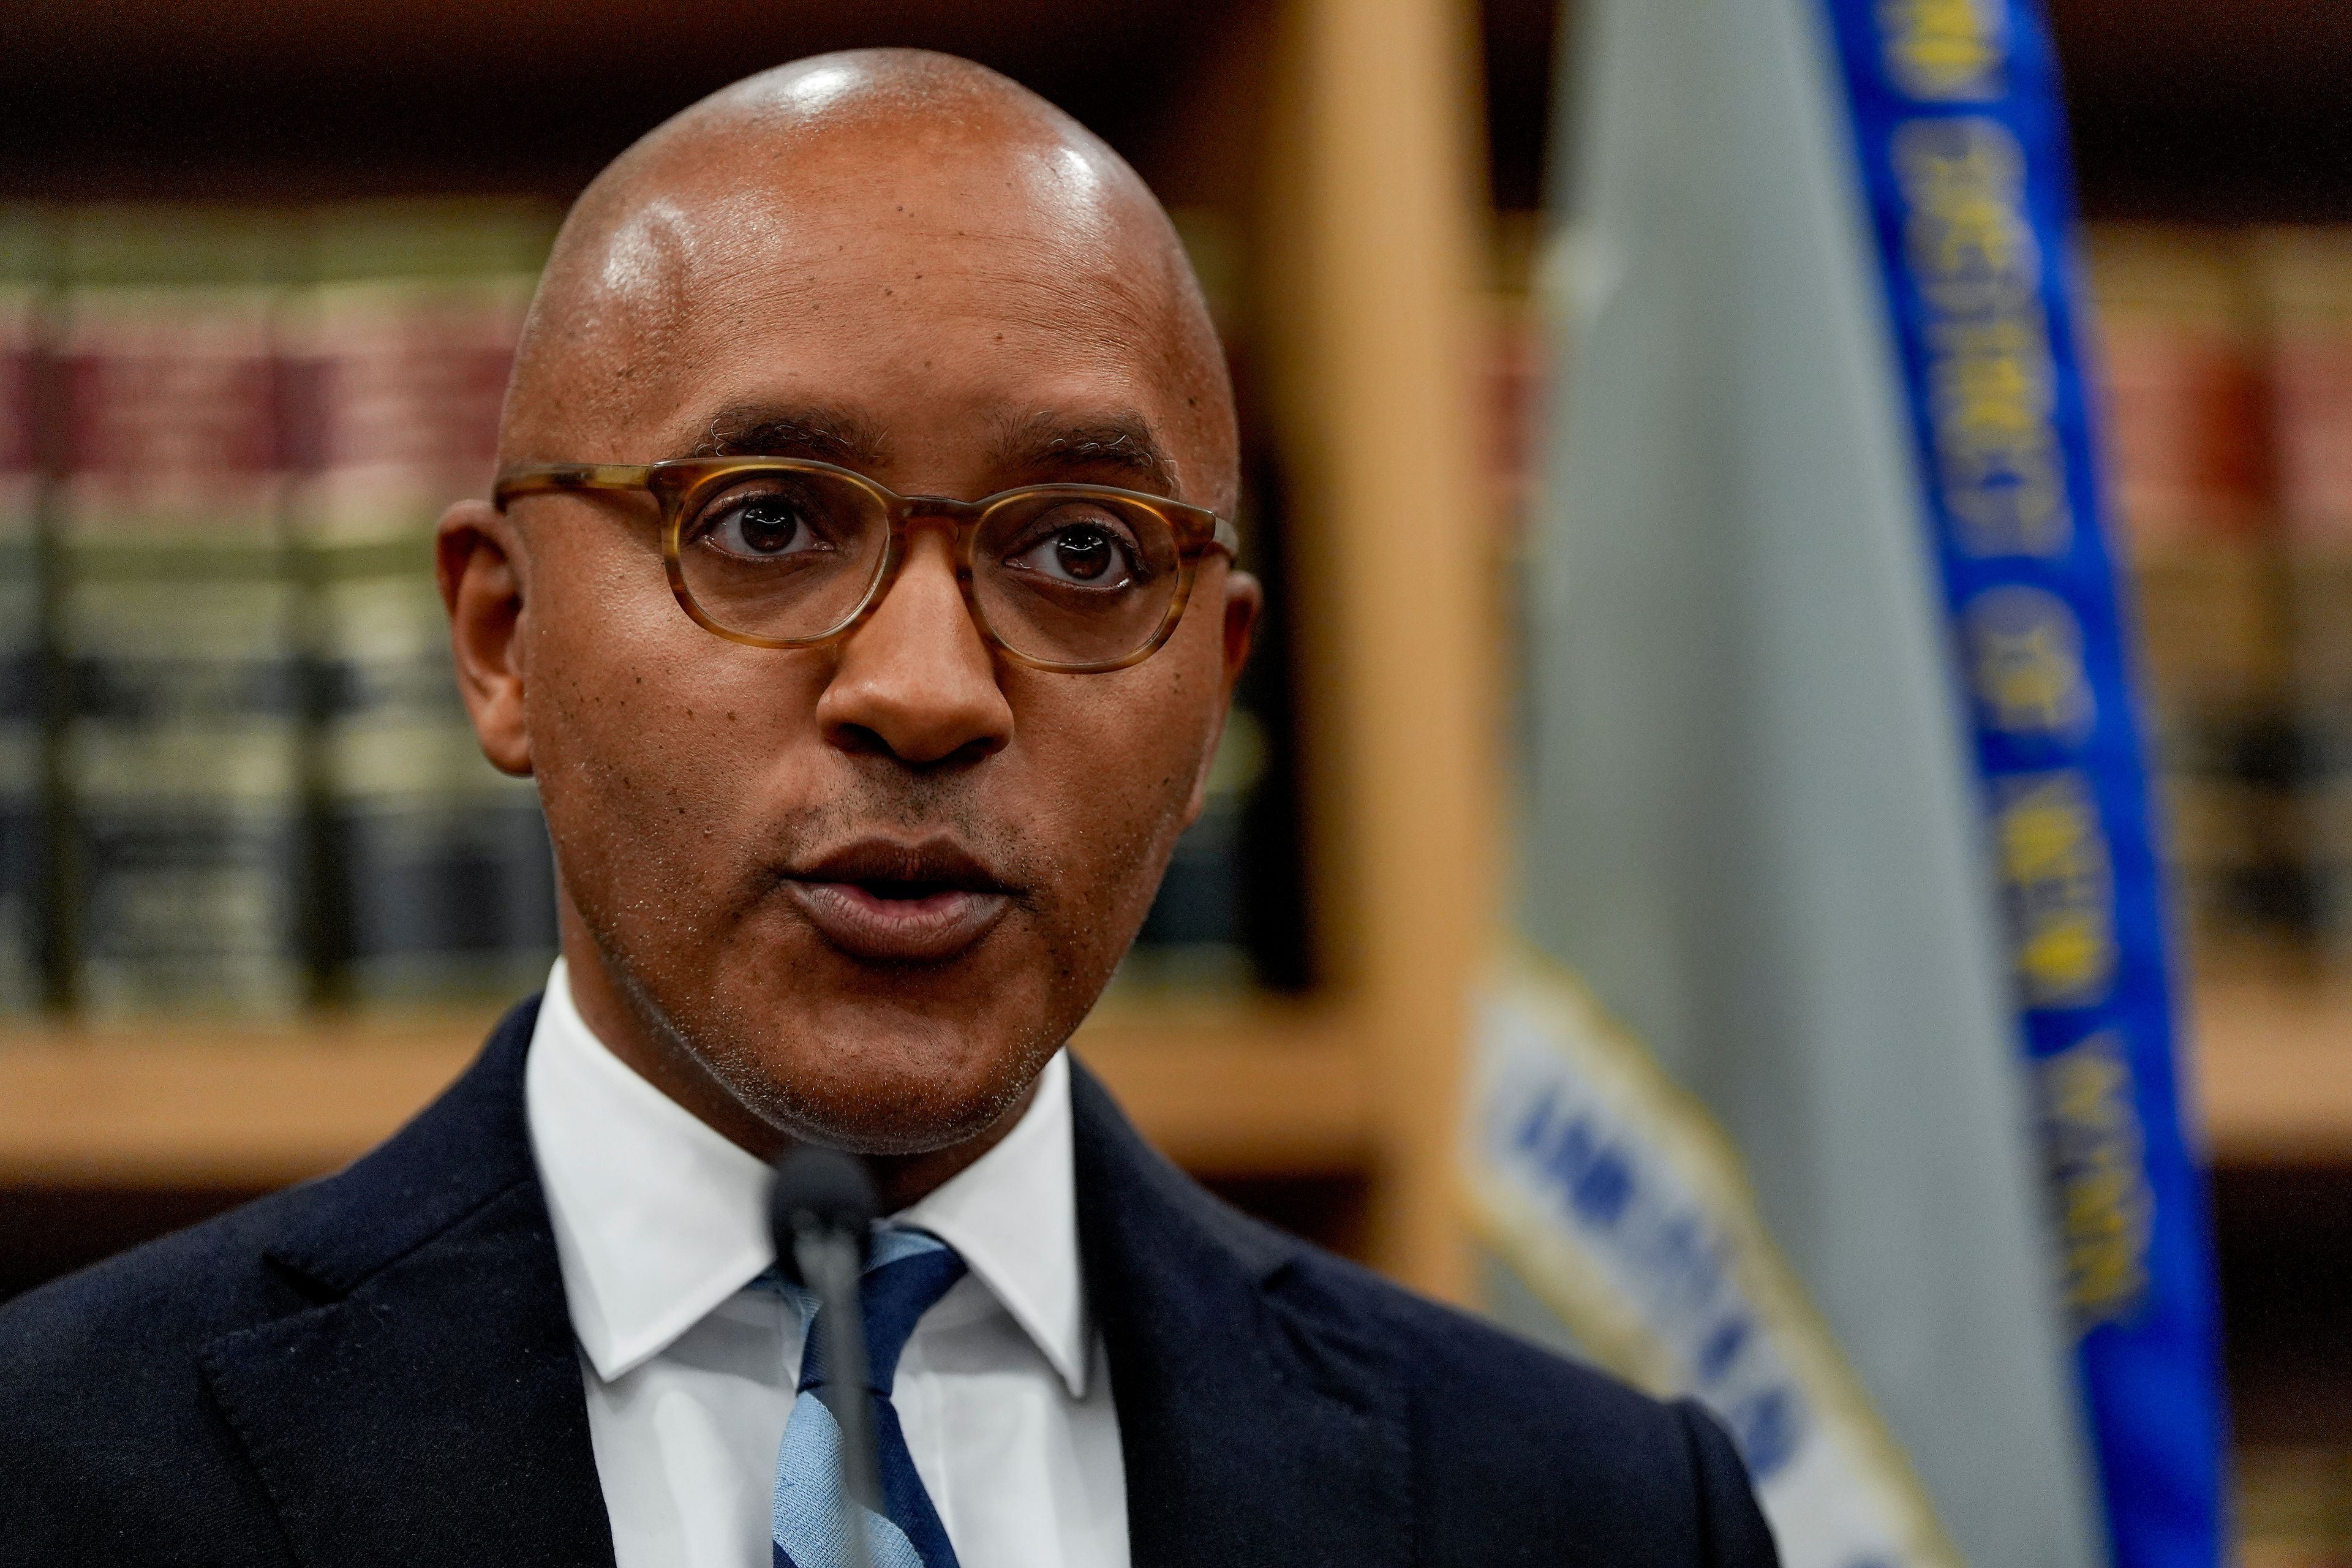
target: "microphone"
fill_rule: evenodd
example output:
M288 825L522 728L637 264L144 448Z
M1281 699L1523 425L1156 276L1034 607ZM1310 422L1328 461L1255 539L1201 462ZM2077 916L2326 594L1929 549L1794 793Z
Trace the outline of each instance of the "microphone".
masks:
M848 1568L866 1568L866 1531L851 1507L855 1503L887 1519L881 1493L867 1380L867 1359L859 1284L880 1199L863 1163L839 1150L801 1145L777 1162L768 1215L781 1274L815 1296L827 1380L817 1394L833 1415L842 1435L842 1530Z

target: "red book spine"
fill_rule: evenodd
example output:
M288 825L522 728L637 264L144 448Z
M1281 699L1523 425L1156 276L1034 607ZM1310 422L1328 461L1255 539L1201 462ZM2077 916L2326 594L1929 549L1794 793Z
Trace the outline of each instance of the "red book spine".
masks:
M318 675L321 956L334 994L364 1004L515 994L538 984L553 954L553 872L532 786L500 775L483 758L456 690L444 615L431 574L431 532L450 501L488 494L504 392L533 278L521 265L541 214L466 203L368 206L320 216L321 269L289 318L288 363L303 468L294 513L311 588L310 654Z
M110 209L76 214L68 229L59 342L63 458L57 487L58 642L71 696L59 763L70 813L65 926L75 998L94 1014L284 1014L308 994L300 941L299 856L302 793L293 580L281 531L274 327L282 295L266 267L274 226L271 216L194 209Z
M2202 958L2238 957L2275 947L2286 933L2281 889L2291 876L2290 798L2279 775L2285 653L2264 370L2245 247L2238 235L2190 227L2125 226L2094 231L2092 247L2107 456L2141 638L2141 662L2155 724L2168 858Z

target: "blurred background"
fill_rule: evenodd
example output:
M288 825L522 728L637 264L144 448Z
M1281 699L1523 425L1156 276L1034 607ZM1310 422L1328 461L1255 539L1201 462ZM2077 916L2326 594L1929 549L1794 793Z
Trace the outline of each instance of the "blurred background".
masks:
M1108 138L1174 211L1233 357L1245 429L1244 562L1271 584L1274 614L1197 826L1084 1048L1164 1148L1251 1209L1444 1295L1467 1293L1452 1176L1463 987L1498 903L1517 665L1515 575L1538 475L1548 352L1538 278L1575 10L1536 0L1361 8L1333 3L876 0L859 7L615 0L464 6L373 0L218 0L203 7L7 0L11 89L0 101L0 1295L352 1157L429 1097L552 956L551 872L531 793L481 763L452 689L425 541L443 504L485 488L507 358L537 268L565 204L604 163L667 114L754 68L830 47L908 43L971 56L1036 89ZM2323 1563L2352 1547L2352 23L2328 0L2052 0L2087 230L2112 475L2185 967L2189 1103L2213 1181L2242 1528ZM1430 495L1465 543L1437 573L1400 545Z

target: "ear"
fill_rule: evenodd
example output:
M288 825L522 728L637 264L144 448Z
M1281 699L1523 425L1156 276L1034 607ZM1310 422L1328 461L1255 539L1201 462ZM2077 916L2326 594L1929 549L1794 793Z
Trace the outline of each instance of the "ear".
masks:
M519 536L510 520L483 500L456 502L441 519L436 539L436 576L449 618L457 683L485 756L502 772L520 776L532 773L525 700L527 666L522 622L525 609Z
M1223 586L1223 674L1225 696L1230 700L1248 659L1264 604L1263 589L1258 580L1250 574L1235 569L1227 571Z
M1252 574L1230 568L1222 574L1222 688L1213 733L1202 757L1184 813L1184 825L1190 827L1205 808L1208 784L1235 689L1247 662L1264 603L1262 584Z

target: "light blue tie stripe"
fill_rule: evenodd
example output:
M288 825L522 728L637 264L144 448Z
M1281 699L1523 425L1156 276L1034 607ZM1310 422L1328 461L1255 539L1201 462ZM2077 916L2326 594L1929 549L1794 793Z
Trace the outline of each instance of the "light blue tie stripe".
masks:
M833 1415L814 1392L803 1392L796 1397L780 1452L772 1520L775 1568L847 1568L847 1543L841 1527L841 1433ZM896 1524L858 1505L854 1510L864 1528L870 1568L926 1568L918 1551Z
M887 1505L933 1544L928 1556L901 1524L861 1506L856 1507L872 1568L957 1568L955 1555L918 1474L887 1393L894 1382L897 1362L916 1321L963 1273L961 1262L942 1241L916 1230L892 1228L877 1231L862 1283L862 1312L866 1327L878 1463ZM848 1544L842 1524L842 1435L835 1417L816 1391L825 1382L814 1295L770 1272L754 1283L789 1296L799 1308L803 1328L801 1386L780 1449L772 1518L774 1568L846 1568Z

